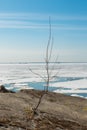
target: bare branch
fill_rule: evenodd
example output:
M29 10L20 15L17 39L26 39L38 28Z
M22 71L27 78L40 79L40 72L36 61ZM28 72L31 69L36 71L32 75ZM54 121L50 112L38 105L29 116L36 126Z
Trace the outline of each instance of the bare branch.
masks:
M28 68L29 70L30 71L34 74L38 76L46 82L46 79L38 73L34 72L31 68Z
M54 62L50 72L50 77L51 75L54 70L55 66L58 62L58 56L57 56Z
M57 75L58 76L60 71L59 70L62 68L58 68L58 70L53 76L51 76L50 80L54 79Z
M49 16L49 37L47 46L46 53L46 62L50 62L48 60L49 51L49 48L51 40L51 20Z
M50 47L49 58L49 62L51 59L53 47L53 44L54 40L52 36L51 48Z

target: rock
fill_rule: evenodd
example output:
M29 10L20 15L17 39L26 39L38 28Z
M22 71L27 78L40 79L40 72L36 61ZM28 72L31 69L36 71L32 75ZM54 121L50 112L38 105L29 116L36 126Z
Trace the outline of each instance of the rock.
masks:
M6 89L4 85L1 85L0 88L0 93L14 93L14 92Z
M40 95L42 91L34 90L22 90L22 91L15 93L14 94L9 92L10 93L6 93L7 91L5 93L1 92L0 95L0 130L87 130L87 99L86 99L75 97L68 96L61 94L50 92L49 92L44 96L40 105L37 111L37 115L36 113L32 120L31 118L30 120L31 110L30 108L35 108L36 104L37 105ZM4 90L3 86L2 85L1 90Z

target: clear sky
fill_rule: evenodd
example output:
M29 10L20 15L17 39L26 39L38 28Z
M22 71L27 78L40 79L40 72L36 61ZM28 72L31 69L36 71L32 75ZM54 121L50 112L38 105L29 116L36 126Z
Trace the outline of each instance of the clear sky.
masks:
M0 0L0 62L23 62L29 61L27 62L38 61L44 61L45 53L45 51L48 39L49 33L49 16L51 16L52 34L54 38L54 56L59 55L59 61L68 62L87 62L87 0Z

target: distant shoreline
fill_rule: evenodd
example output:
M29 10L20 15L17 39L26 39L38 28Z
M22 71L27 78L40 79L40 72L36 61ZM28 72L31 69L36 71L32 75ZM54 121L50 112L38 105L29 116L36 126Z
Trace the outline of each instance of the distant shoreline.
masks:
M0 64L38 64L36 63L41 64L45 64L45 62L0 62ZM70 64L74 63L76 64L79 63L87 63L87 62L56 62L56 63L60 64L65 63L63 64L72 63ZM54 63L55 62L50 62L50 63Z

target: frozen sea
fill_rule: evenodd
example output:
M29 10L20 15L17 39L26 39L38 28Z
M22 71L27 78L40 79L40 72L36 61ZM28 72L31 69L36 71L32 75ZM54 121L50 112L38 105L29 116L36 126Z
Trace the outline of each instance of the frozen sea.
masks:
M51 63L50 66L50 75L52 76L56 74L58 71L58 75L56 75L54 79L50 82L49 91L53 91L57 93L62 93L67 94L73 96L77 96L85 98L87 98L87 63L59 63L55 65L55 67L53 67L54 65L54 63ZM6 64L0 64L0 85L4 84L6 88L14 91L18 91L21 89L35 89L44 90L45 83L42 78L41 78L37 75L34 74L29 71L29 68L31 68L34 73L37 73L41 75L41 76L46 78L45 63L20 63L8 64L4 63Z

